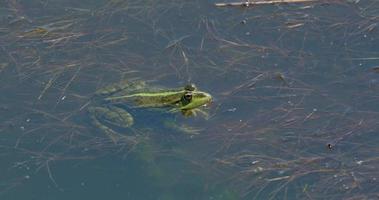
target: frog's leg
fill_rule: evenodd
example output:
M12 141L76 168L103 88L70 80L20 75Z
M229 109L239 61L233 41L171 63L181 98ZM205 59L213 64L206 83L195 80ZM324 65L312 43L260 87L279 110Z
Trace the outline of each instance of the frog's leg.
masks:
M142 89L146 87L146 83L143 81L128 82L127 80L122 80L122 81L110 85L99 90L94 94L104 96L108 96L118 93L124 94L122 93L128 93Z
M103 130L110 138L114 143L116 143L121 139L126 139L127 137L128 136L118 133L108 126L106 125L108 124L123 128L125 128L130 127L133 123L133 118L128 112L123 109L114 106L110 106L108 107L95 107L89 108L89 110L92 122L95 126Z
M192 116L197 116L198 112L199 113L204 117L204 119L208 120L209 119L209 115L206 111L199 109L193 109L189 110L183 110L181 111L183 115L187 117Z
M111 129L101 123L95 116L91 116L92 123L98 128L102 129L109 137L114 143L117 143L120 139L120 134L117 133Z
M180 125L175 122L171 121L164 121L164 124L166 127L179 132L190 135L196 135L200 134L200 133L203 129L198 128L189 126L185 124L182 124Z
M193 112L198 113L200 113L204 119L208 120L209 118L209 113L207 111L200 109L194 109Z

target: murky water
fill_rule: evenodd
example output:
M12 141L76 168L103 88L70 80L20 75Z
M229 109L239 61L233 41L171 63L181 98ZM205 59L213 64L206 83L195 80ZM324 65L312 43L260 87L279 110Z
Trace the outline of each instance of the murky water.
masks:
M216 7L213 1L151 1L147 0L131 1L69 1L38 1L4 0L0 2L0 144L0 199L326 199L378 199L378 186L379 76L378 72L379 62L379 3L373 0L349 1L323 1L308 3L280 4L249 7ZM87 110L96 89L125 79L132 81L143 80L154 86L176 88L194 82L199 88L212 94L214 101L208 109L209 120L200 116L187 118L177 114L140 112L135 119L140 125L134 129L139 138L137 144L126 141L115 143L91 123ZM200 134L188 135L176 130L164 128L162 121L168 119L195 129Z

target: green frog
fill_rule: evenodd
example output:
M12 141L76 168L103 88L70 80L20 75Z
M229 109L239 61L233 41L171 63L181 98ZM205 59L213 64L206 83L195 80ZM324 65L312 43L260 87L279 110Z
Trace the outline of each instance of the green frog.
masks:
M125 135L118 133L117 130L131 127L134 123L134 119L132 115L129 111L130 109L145 108L146 111L162 111L170 113L180 112L185 116L196 116L197 113L206 114L201 108L211 102L212 96L205 92L198 90L195 85L189 84L181 88L175 89L161 89L152 87L148 85L143 81L130 82L122 81L122 82L108 86L97 91L96 90L94 101L96 105L92 106L88 109L93 123L97 127L101 129L116 143L121 137L125 137Z

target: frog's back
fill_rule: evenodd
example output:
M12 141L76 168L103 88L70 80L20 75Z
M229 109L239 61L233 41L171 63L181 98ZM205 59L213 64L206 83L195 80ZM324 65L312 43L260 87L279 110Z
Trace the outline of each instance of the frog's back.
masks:
M111 96L116 95L120 96L121 95L125 95L133 93L142 91L146 89L147 87L145 82L143 81L137 81L131 82L124 80L123 81L107 86L97 91L96 92L95 94L99 96Z

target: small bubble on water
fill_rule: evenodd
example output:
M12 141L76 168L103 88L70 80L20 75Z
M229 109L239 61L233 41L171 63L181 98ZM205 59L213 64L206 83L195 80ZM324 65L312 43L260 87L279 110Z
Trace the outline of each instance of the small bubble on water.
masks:
M252 161L251 164L254 165L260 162L258 161Z
M226 111L230 112L234 112L238 109L236 108L231 108Z
M260 172L264 170L262 167L256 167L258 168L254 169L255 174L256 173Z

